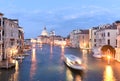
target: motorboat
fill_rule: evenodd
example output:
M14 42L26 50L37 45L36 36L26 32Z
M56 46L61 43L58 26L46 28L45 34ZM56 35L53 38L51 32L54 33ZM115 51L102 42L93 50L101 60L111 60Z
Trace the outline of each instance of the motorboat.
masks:
M24 58L24 56L20 55L16 56L11 57L14 59L19 60L25 59Z
M102 58L102 54L98 53L96 53L92 55L94 56L92 57L98 58Z
M94 55L93 53L93 57L98 58L102 58L102 55L100 51L100 48L94 48L93 51Z
M69 67L76 70L84 70L85 68L82 63L82 60L78 57L71 54L68 54L64 55L64 61L68 67Z

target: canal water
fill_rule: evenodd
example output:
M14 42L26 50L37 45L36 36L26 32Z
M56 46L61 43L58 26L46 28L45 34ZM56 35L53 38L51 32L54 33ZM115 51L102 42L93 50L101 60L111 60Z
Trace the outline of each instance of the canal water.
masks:
M24 60L22 60L16 61L16 67L11 69L6 70L2 69L0 69L0 81L120 81L120 63L119 63L115 61L111 61L110 64L111 65L108 65L106 60L101 59L97 59L93 57L92 56L92 52L89 50L83 50L72 48L67 47L65 48L57 46L44 45L43 44L41 48L41 46L37 45L36 47L31 49L31 50L27 52L29 55L30 56L26 56ZM83 64L84 64L86 69L83 71L76 71L71 69L67 67L63 61L63 58L64 54L72 54L79 57L83 60Z

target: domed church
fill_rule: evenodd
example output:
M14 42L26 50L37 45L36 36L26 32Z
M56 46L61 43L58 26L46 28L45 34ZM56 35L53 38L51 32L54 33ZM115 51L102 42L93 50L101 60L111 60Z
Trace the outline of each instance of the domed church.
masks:
M41 34L43 36L49 36L49 35L47 31L45 26Z

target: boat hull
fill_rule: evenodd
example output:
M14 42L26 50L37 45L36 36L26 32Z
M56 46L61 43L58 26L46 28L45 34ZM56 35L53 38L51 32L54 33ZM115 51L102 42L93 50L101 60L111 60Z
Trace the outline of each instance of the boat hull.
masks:
M93 58L94 57L99 59L102 58L102 55L98 54L93 54Z
M77 58L78 61L79 58L75 56L71 55L65 55L64 57L64 61L67 66L72 69L77 70L84 70L84 66L81 64L72 64L75 63ZM71 60L71 58L74 58L75 60ZM80 61L81 61L81 60L80 59Z

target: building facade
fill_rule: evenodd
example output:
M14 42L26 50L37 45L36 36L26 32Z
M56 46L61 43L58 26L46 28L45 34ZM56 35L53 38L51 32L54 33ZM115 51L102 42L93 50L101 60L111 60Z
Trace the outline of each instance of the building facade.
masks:
M49 34L46 28L45 26L41 33L41 35L37 37L37 40L41 41L39 42L44 44L49 43Z
M19 27L18 30L18 38L19 36L18 45L19 46L18 49L19 50L18 53L23 53L24 49L23 51L24 47L24 31L22 27Z
M81 31L79 35L79 47L82 49L89 49L89 30L81 30Z
M90 39L89 44L89 48L91 49L95 48L97 44L96 43L96 31L97 31L99 27L94 27L90 29L89 30L89 41Z
M116 47L117 45L117 39L116 41L117 33L117 28L113 23L112 25L106 24L108 25L99 26L99 28L96 32L96 47L101 47L105 45L109 45L113 47Z
M117 46L116 50L115 59L120 62L120 21L116 21L117 29Z
M4 14L0 13L0 62L2 60L3 52L2 45L3 47L3 15Z
M24 36L21 32L20 34L19 25L19 23L17 19L9 19L2 16L4 16L1 12L0 15L0 60L7 59L9 57L10 57L18 52L18 48L21 43L20 42L21 39L23 41ZM22 34L22 38L21 36Z
M71 47L75 48L79 48L79 38L80 36L79 35L81 31L82 30L73 30L70 34L70 39Z
M15 54L14 51L17 50L18 44L18 39L19 41L18 34L18 29L19 25L18 27L18 22L19 21L5 18L3 19L4 21L4 26L3 24L4 33L3 31L4 39L3 37L4 43L3 45L4 49L4 54L3 58L6 59L7 57L12 55Z
M83 48L81 49L85 48L89 48L89 30L73 30L70 34L70 39L71 47L76 48Z

